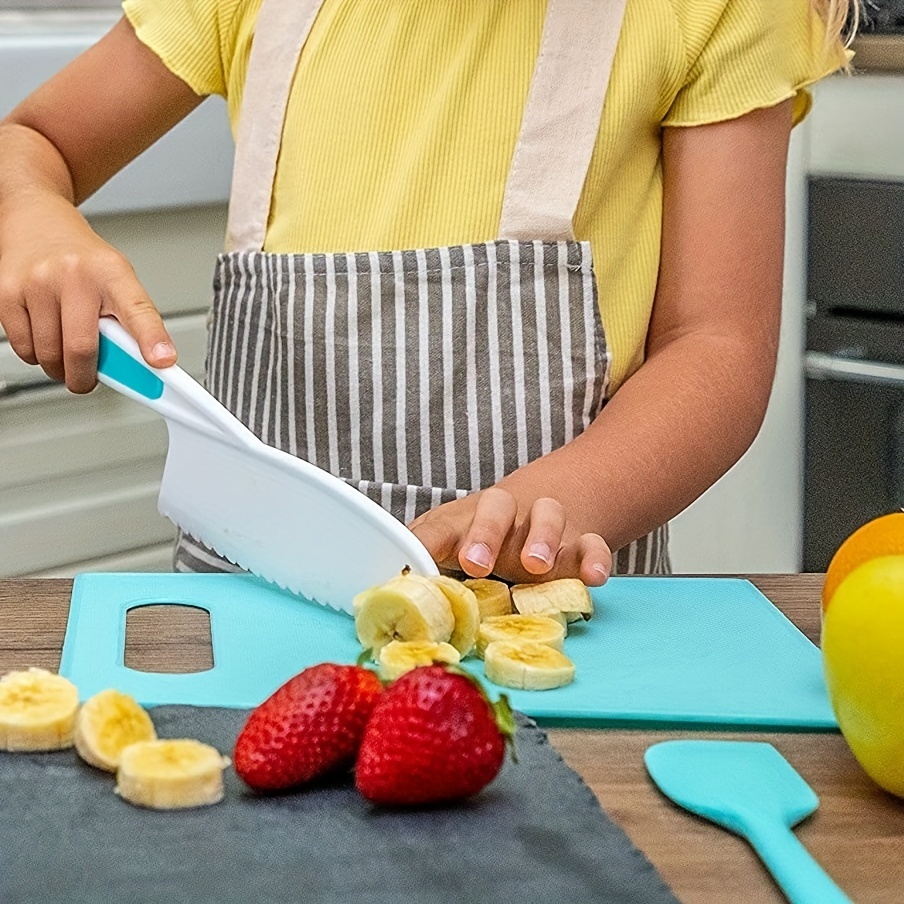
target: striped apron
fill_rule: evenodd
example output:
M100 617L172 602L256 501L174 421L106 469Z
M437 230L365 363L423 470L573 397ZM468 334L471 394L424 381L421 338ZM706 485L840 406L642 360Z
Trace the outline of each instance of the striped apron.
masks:
M505 192L498 240L473 245L378 252L279 254L262 252L285 112L298 58L322 0L264 0L256 26L238 132L226 252L217 259L206 369L207 389L267 444L303 458L345 480L407 524L430 508L494 484L511 471L565 444L584 431L606 403L610 356L603 330L589 243L574 240L572 223L595 144L626 0L549 0L538 59ZM665 526L615 553L613 573L661 573L669 570ZM185 535L177 542L175 566L178 571L234 571L236 567Z

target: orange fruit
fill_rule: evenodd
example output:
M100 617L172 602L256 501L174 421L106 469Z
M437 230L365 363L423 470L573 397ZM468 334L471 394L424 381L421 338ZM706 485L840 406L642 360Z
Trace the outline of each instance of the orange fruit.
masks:
M843 736L858 762L876 783L890 793L904 798L904 555L878 556L854 568L838 587L826 612L822 628L822 654L828 693Z
M858 566L879 556L904 555L904 513L900 511L873 519L859 528L844 541L834 555L827 570L822 593L822 611L824 616L835 592L847 576Z

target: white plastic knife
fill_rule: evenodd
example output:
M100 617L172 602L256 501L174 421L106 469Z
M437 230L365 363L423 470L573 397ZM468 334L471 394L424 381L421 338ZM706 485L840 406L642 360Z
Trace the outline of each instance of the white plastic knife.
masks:
M100 320L99 380L162 415L167 423L169 443L158 502L159 510L181 529L237 565L307 599L351 613L353 597L362 590L390 579L406 566L423 575L439 573L428 551L404 525L359 491L320 468L262 442L179 366L158 369L147 366L134 339L111 317Z

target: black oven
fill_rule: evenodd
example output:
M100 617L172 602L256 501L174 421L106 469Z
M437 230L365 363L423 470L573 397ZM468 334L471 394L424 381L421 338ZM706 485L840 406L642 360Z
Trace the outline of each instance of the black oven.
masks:
M904 183L837 178L811 178L808 185L808 274L807 297L803 570L822 571L846 535L871 518L904 507Z

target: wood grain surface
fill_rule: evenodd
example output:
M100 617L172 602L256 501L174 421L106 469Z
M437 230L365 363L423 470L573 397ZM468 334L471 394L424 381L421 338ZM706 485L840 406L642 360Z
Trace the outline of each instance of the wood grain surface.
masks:
M689 904L766 904L785 900L746 843L709 823L675 807L660 794L647 777L643 764L643 752L653 743L682 736L767 741L773 744L803 776L821 798L819 810L797 829L798 837L857 904L893 904L904 901L904 802L881 791L864 775L839 734L809 733L737 733L605 730L550 730L550 738L567 763L584 777L604 808L654 864L682 902ZM69 580L0 580L0 673L33 665L54 669L58 668L71 588ZM148 670L187 671L209 667L211 660L207 619L196 610L183 609L166 617L149 611L130 622L126 647L127 662L133 667ZM821 575L747 575L812 641L819 643Z

